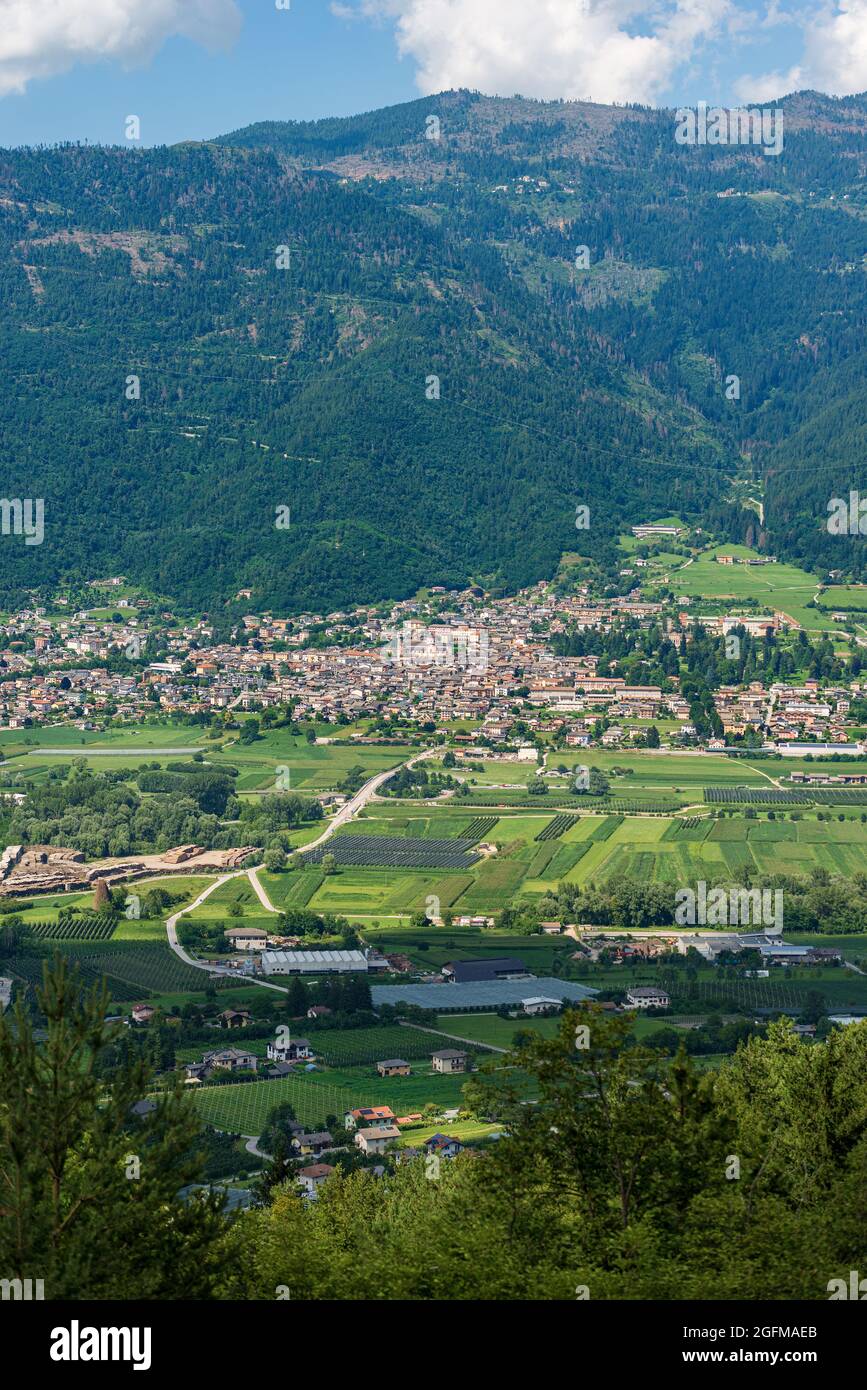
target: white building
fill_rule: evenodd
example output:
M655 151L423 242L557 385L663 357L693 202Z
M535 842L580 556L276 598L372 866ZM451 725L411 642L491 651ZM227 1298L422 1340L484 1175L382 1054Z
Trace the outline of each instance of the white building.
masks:
M530 1015L535 1015L543 1013L552 1008L559 1010L562 1006L562 1001L550 998L542 997L533 997L522 1000L522 1007L525 1014Z
M663 991L654 987L638 986L627 991L626 998L628 1005L637 1008L668 1008L670 1001L669 996Z
M314 1201L317 1197L319 1186L335 1171L334 1166L327 1164L311 1164L297 1171L295 1177L302 1187L307 1198Z
M272 975L355 973L366 973L370 966L365 954L359 950L309 950L299 951L276 949L262 952L262 969L265 974Z

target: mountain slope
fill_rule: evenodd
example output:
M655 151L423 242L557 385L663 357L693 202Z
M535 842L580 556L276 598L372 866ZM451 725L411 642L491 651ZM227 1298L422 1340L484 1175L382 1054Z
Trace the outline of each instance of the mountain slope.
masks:
M860 388L865 297L863 164L867 101L803 94L786 100L786 148L779 160L745 149L685 149L673 143L671 113L447 94L349 120L259 125L212 142L148 151L70 147L0 153L0 329L7 390L0 398L7 497L45 497L45 543L0 536L0 591L5 598L65 575L120 571L195 608L225 604L241 586L254 589L254 606L297 611L407 594L423 583L525 584L552 572L562 550L576 548L575 506L592 509L579 546L617 574L613 540L621 527L674 511L700 518L727 496L734 473L767 466L769 544L798 547L816 504L817 476L789 440L822 444L835 408ZM775 507L789 473L805 480L796 526ZM846 443L839 463L855 475L863 465ZM725 377L740 376L740 401L726 400ZM289 528L277 529L278 508L291 511Z

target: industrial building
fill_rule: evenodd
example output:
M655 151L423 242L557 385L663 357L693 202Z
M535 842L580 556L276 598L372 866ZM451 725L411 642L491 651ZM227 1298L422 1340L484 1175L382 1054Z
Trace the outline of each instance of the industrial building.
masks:
M355 973L366 973L371 970L388 969L388 962L377 956L370 957L360 950L291 950L275 949L262 952L262 970L267 975L281 975Z

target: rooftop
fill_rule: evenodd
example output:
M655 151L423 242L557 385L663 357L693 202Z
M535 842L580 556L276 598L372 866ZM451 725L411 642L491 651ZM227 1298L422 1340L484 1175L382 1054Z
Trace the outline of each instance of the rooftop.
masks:
M503 1004L520 1004L527 995L527 981L493 980L460 984L405 984L372 986L371 993L374 1008L403 1002L438 1011ZM553 978L534 979L534 986L552 999L574 1003L593 997L599 992L589 987Z

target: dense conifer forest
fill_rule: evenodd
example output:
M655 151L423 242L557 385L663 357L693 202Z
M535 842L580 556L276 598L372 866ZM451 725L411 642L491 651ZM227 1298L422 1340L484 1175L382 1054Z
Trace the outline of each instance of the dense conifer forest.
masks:
M491 98L451 92L351 119L263 124L210 141L147 150L71 145L0 152L0 336L6 387L0 398L6 496L45 499L45 543L10 537L0 549L0 600L42 583L120 572L191 607L221 607L244 585L256 606L298 611L408 594L421 584L479 581L496 593L552 575L563 551L579 549L610 568L618 530L672 512L813 567L864 577L860 538L827 534L828 499L867 485L862 350L865 326L865 97L836 100L808 92L785 99L785 148L778 158L751 147L678 147L671 111ZM731 502L734 476L764 484L765 515ZM590 529L575 531L576 505L590 506Z

